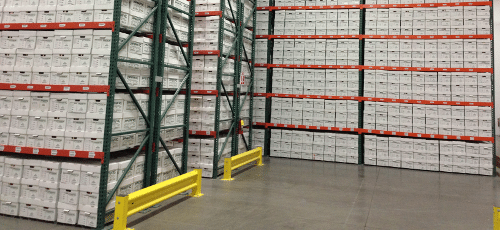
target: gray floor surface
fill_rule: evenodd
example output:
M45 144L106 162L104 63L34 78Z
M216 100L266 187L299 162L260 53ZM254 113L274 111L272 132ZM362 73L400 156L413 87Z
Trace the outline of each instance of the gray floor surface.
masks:
M178 196L165 202L159 207L146 214L137 214L129 218L129 227L139 230L148 229L380 229L492 229L492 205L500 205L500 196L498 187L499 179L494 177L454 174L347 164L274 158L264 160L264 166L244 168L234 176L235 180L230 182L207 179L203 180L202 191L205 195L199 198L190 198ZM39 230L80 229L73 226L55 224L18 218L0 216L0 229L35 229Z

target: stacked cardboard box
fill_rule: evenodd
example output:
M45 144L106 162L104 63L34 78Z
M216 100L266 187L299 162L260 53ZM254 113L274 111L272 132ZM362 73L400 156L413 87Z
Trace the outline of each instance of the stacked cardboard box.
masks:
M443 72L395 71L373 70L365 70L364 79L364 96L369 97L389 98L398 99L430 100L449 101L482 102L491 102L491 73L463 72Z
M0 3L2 23L44 23L67 22L100 22L113 21L113 17L114 1L69 1L59 0L57 1L7 1ZM141 0L128 0L121 3L121 27L129 29L135 28L149 13L153 9L155 4L153 1ZM138 30L141 32L152 32L154 20L151 18ZM179 7L178 3L176 6Z
M192 169L198 168L203 169L202 176L211 178L213 174L214 152L214 148L215 140L212 138L202 139L198 139L190 138L189 141L188 164L188 167ZM224 158L231 157L231 145L232 137L219 137L218 148L218 152L222 153L218 162L218 167L222 167L224 164ZM227 143L223 151L222 146L227 140Z
M488 175L492 175L493 165L492 159L493 149L492 143L482 143L457 141L435 140L408 138L366 135L364 147L365 149L365 164L423 170Z
M325 161L331 161L347 163L358 163L358 135L338 133L327 133L313 132L294 130L286 130L272 129L271 131L270 156Z
M359 34L360 28L360 9L330 9L328 10L279 10L275 11L274 34L277 35L355 35Z
M276 6L315 6L336 5L345 5L360 4L360 0L307 0L303 1L281 0L277 0L275 3Z
M366 39L365 46L365 60L364 64L370 66L390 66L413 67L455 68L491 68L491 40L487 39L445 39L441 40L431 39Z
M272 93L285 94L321 95L336 96L358 96L359 88L359 71L355 69L291 69L273 68Z
M434 105L411 104L399 103L370 102L365 102L364 111L363 127L366 129L372 129L394 131L420 133L466 136L471 136L492 137L492 131L491 108L483 106L466 106Z
M271 123L288 124L314 126L320 126L356 128L358 127L358 101L342 100L307 99L297 98L279 98L273 97L272 100Z
M106 105L106 94L58 93L19 91L0 91L2 106L2 111L0 116L2 125L0 139L0 144L27 147L93 151L103 151L103 145ZM137 108L128 94L116 94L113 123L113 133L143 129L146 127L145 121L139 113ZM117 136L112 137L111 151L116 151L133 147L140 144L145 133L137 133ZM136 96L143 110L147 111L148 94L137 94Z
M359 40L353 39L274 39L273 58L273 64L324 65L359 65Z
M411 8L400 8L366 9L366 21L365 34L374 35L463 35L486 34L490 34L490 6L455 6L447 7ZM431 3L439 2L435 0Z
M95 161L77 161L66 159L56 159L46 160L30 157L9 155L0 157L0 178L1 186L0 201L0 214L11 215L70 224L76 224L91 227L96 227L101 171L101 165ZM144 167L144 155L139 155L132 165L109 204L106 206L106 210L112 210L115 205L116 194L123 196L141 189L143 185ZM107 187L108 193L115 187L117 182L130 162L130 156L126 157L112 158L108 170L108 181ZM165 151L159 153L158 183L176 176L177 174L171 161ZM169 149L178 165L180 165L181 149L173 147Z

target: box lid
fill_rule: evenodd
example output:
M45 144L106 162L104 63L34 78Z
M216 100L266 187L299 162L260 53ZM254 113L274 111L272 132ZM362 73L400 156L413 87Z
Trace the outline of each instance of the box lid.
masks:
M71 35L72 37L74 30L55 30L54 33L55 36L66 36Z
M23 165L36 166L40 166L42 162L43 161L32 159L24 159L23 161Z
M81 164L77 163L63 162L61 164L61 168L64 169L72 170L76 170L80 171L81 169Z
M87 97L90 101L91 99L94 100L103 100L107 99L107 95L105 94L88 94Z
M88 35L92 35L94 30L92 29L85 29L83 30L75 30L73 31L73 35L75 36L79 35L78 36Z
M85 164L81 165L81 171L84 172L91 172L100 173L101 167L101 165L97 163L95 164Z
M19 165L23 165L23 159L18 158L6 157L4 162L7 164Z
M54 36L55 32L56 31L37 31L36 35L40 37L50 37Z

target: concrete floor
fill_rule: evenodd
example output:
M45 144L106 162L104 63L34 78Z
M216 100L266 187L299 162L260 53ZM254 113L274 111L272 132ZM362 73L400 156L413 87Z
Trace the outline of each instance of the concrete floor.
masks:
M188 198L179 196L164 203L147 214L136 214L130 218L128 227L137 229L328 229L492 229L492 205L500 205L499 179L491 177L430 172L369 166L275 158L266 159L263 167L251 167L234 176L235 180L231 182L207 179L203 179L202 192L206 195L200 198ZM0 216L0 229L35 229L39 230L78 229L74 227L24 219Z

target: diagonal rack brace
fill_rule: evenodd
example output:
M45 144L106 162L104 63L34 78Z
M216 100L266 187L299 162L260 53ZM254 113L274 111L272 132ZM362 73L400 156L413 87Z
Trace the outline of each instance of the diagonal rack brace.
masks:
M149 133L144 139L139 147L136 151L134 155L131 159L125 170L120 177L116 183L115 187L114 187L106 198L106 205L110 202L112 198L119 186L122 182L126 175L129 171L131 167L147 142L147 141L149 138Z
M229 55L236 47L236 43L237 45L236 41L231 47L230 51L227 54L228 57ZM244 26L240 27L243 28L245 28L249 21L251 15L250 14L248 18L247 16L246 23L245 21ZM227 56L226 58L222 64L221 68L222 67L223 68L227 62Z
M138 26L136 26L134 30L132 32L125 40L122 44L119 45L118 50L119 51L123 49L124 47L130 40L138 31L149 19L156 11L158 8L158 6L155 6L144 19L140 22Z
M178 36L175 28L171 19L170 15L167 10L166 16L171 28L174 35L178 44L180 45L182 44ZM190 63L188 58L183 48L181 46L180 49L181 51L188 68L191 68L191 63ZM166 40L166 37L165 38Z
M175 167L177 171L181 176L182 174L182 172L175 161L175 160L168 149L166 144L162 138L160 136L160 141L162 145L162 146L166 151L168 155L170 160L171 160Z
M226 59L225 57L223 64L222 62L221 68L223 68L227 62L228 57L231 52L236 48L236 44L238 43L234 42L226 56Z
M231 1L227 1L228 4L230 9L231 15L234 21L235 17L236 18L233 12L233 7L232 9Z
M183 79L180 86L178 88L174 94L172 99L167 106L165 110L161 116L160 119L160 121L164 119L168 111L174 102L177 96L180 92L182 88L186 82L188 78L189 74L186 74Z
M187 15L191 17L193 15L191 14L190 13L180 9L169 4L167 4L167 8L168 7L176 11Z
M226 90L223 82L221 80L221 85L225 94L226 98L228 102L229 108L231 109L231 113L234 114L234 113L230 100L228 96L228 94Z
M129 94L133 101L135 105L139 111L146 122L148 127L150 127L150 122L147 116L144 112L142 108L133 93L128 84L121 73L120 70L117 69L117 74L124 85Z
M221 156L223 151L224 150L228 140L230 139L226 139L223 145L222 146L220 151L217 156L217 160L220 159ZM233 121L231 126L229 130L228 136L230 136L230 135L234 129L234 125L240 121ZM249 94L245 94L245 97L243 98L243 102L242 104L245 102L248 95ZM239 107L241 108L238 108L238 112L239 110L240 114L243 107L244 106ZM250 84L250 85L250 87L253 83L253 78Z

